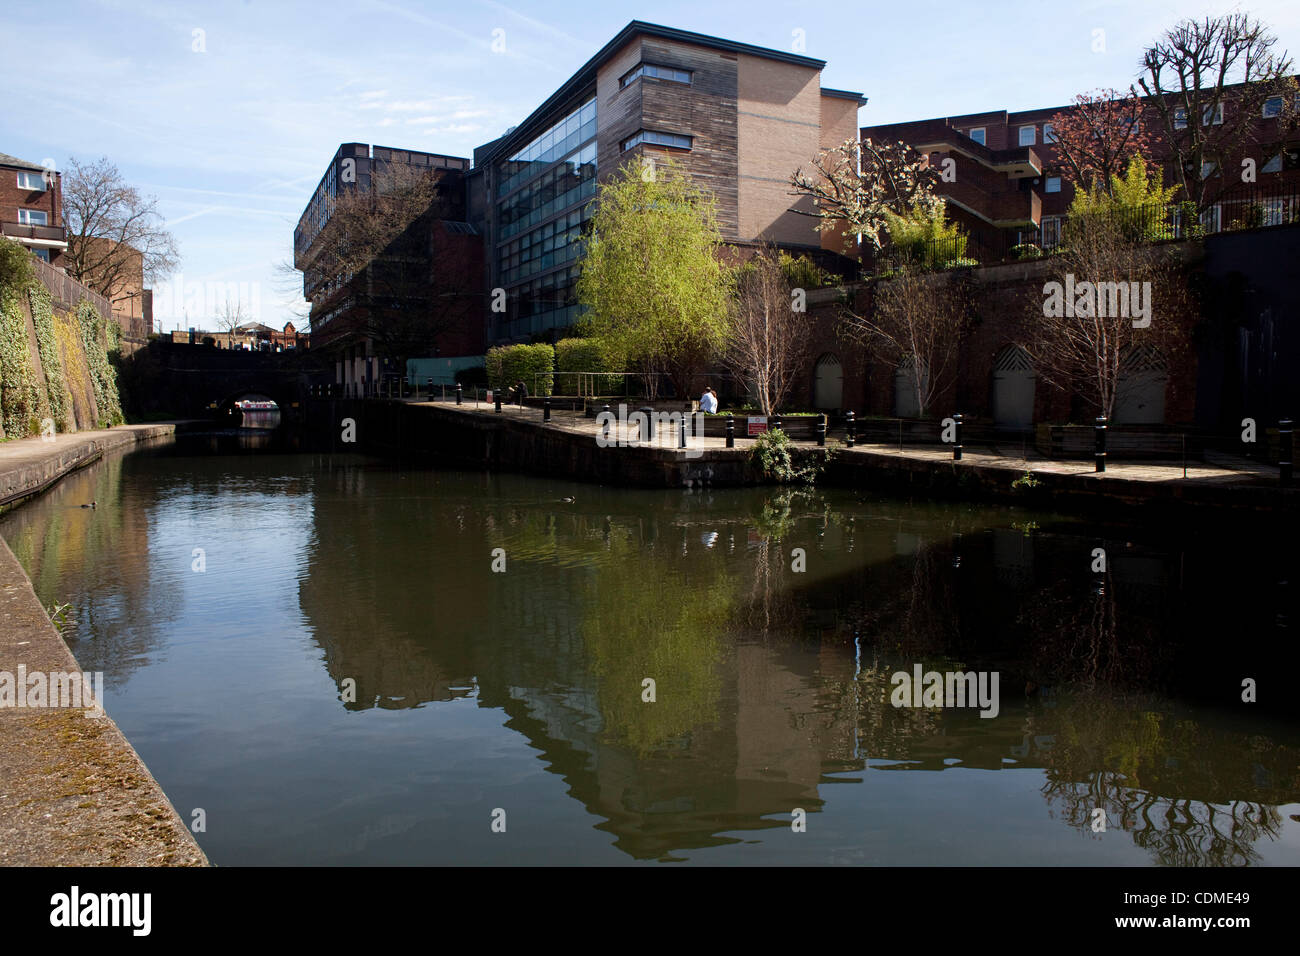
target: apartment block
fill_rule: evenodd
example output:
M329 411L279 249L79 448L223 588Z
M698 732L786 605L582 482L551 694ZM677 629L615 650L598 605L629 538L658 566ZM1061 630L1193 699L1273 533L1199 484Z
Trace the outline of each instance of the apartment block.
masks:
M790 195L790 175L813 160L821 148L857 137L857 109L867 101L858 93L820 87L825 61L633 20L517 127L474 151L474 167L467 176L469 219L484 235L490 288L505 290L505 311L490 313L489 337L494 343L550 336L575 322L579 310L574 296L581 237L590 219L598 185L630 162L672 160L716 197L719 224L725 241L738 244L772 241L785 248L833 258L850 251L841 241L815 231L816 220L794 210L812 206Z
M0 152L0 234L23 245L39 258L56 265L68 246L62 215L61 177L59 173Z
M994 111L863 127L860 137L880 141L902 141L929 157L933 166L942 169L947 159L949 175L937 190L949 201L949 217L963 225L975 237L987 236L990 230L1010 230L1016 235L1007 242L1025 241L1051 246L1059 241L1060 227L1075 195L1055 143L1052 118L1077 109L1073 104L1015 112ZM1220 230L1232 220L1235 206L1259 202L1266 217L1288 222L1300 213L1300 135L1285 126L1282 96L1266 102L1253 128L1254 147L1242 158L1255 159L1256 180L1238 196L1226 196L1220 207L1210 210L1203 224L1210 233ZM1147 103L1140 121L1153 139L1151 160L1164 169L1166 183L1172 182L1171 153L1157 110ZM1218 115L1204 118L1206 123L1223 123L1223 111L1238 108L1232 87L1228 87ZM1237 165L1228 170L1204 169L1203 175L1237 176Z

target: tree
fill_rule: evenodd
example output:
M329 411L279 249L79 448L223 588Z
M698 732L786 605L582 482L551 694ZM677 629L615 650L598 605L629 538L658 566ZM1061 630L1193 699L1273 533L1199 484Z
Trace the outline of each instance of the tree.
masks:
M805 313L794 311L795 297L779 252L769 243L738 270L733 323L724 360L729 367L752 387L763 414L769 417L777 411L788 394L796 374L802 371L807 357L808 327Z
M145 281L155 281L171 273L178 265L179 255L174 237L165 229L154 198L143 196L125 181L116 166L103 157L94 163L82 163L73 158L62 178L63 217L68 234L68 249L61 261L69 275L112 301L120 301L136 276Z
M649 371L653 397L657 372L668 373L679 396L688 394L691 375L722 350L729 330L731 271L721 260L722 243L712 194L699 187L673 163L643 166L631 161L601 187L590 233L584 240L576 298L587 310L585 327L608 340L617 350Z
M1144 52L1142 62L1143 74L1137 81L1160 121L1172 155L1171 181L1182 187L1184 198L1195 203L1197 213L1205 212L1238 178L1241 160L1282 143L1271 136L1265 142L1261 120L1266 100L1281 97L1278 134L1283 135L1296 126L1296 81L1290 74L1294 64L1285 52L1273 53L1277 38L1260 22L1241 12L1201 21L1183 20Z
M923 264L906 260L895 275L876 284L870 310L866 315L848 314L841 331L851 340L864 345L891 368L901 367L908 374L920 417L926 417L935 401L952 382L957 374L959 349L969 324L969 298L966 276L926 272Z
M1135 157L1127 177L1112 184L1113 199L1098 191L1075 203L1080 206L1066 223L1062 253L1052 258L1053 269L1040 295L1029 296L1023 346L1033 359L1039 376L1079 398L1099 415L1111 418L1126 375L1128 362L1145 350L1157 350L1167 359L1186 345L1188 321L1192 313L1190 290L1175 247L1147 245L1145 236L1122 212L1123 197L1137 193L1145 181L1145 165Z
M1180 186L1162 187L1158 179L1153 178L1144 157L1138 154L1130 157L1123 176L1112 173L1105 185L1097 182L1088 190L1075 192L1069 211L1070 217L1080 223L1092 216L1106 216L1116 221L1124 238L1131 241L1152 241L1175 238L1175 231L1169 220L1169 207Z
M226 334L228 348L233 350L234 346L235 335L240 326L248 322L241 302L237 300L233 301L227 298L217 315L218 330Z
M792 174L790 181L795 196L809 196L814 200L815 211L795 210L799 214L818 217L817 232L833 232L840 230L845 239L860 235L873 252L879 252L888 223L886 213L905 216L918 207L927 215L937 201L933 191L941 175L929 165L928 159L903 143L876 143L869 139L851 139L835 147L821 151L812 164L815 175L805 174L802 167Z
M1150 155L1151 132L1144 120L1145 107L1134 89L1124 94L1110 88L1075 96L1074 106L1055 114L1050 121L1059 168L1062 175L1080 191L1108 190L1113 178L1122 173L1135 155Z

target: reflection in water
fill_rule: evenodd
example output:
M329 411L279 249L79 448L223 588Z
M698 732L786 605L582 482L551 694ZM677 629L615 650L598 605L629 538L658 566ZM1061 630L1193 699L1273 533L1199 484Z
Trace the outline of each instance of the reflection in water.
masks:
M1296 862L1299 751L1293 714L1273 703L1240 704L1240 677L1282 672L1297 663L1291 643L1275 642L1289 590L1274 587L1235 609L1213 599L1259 581L1264 558L1223 568L1211 543L1154 546L1115 532L997 510L857 499L851 493L747 490L680 493L585 488L571 504L572 485L523 477L406 470L356 457L279 454L274 445L227 455L231 434L101 463L0 522L45 603L71 601L78 612L72 648L85 667L107 671L111 710L179 807L200 806L239 823L200 836L216 863L600 862L640 860L819 863L1141 863L1213 865ZM1001 676L1000 714L891 706L891 674L917 664L934 671L997 670ZM492 807L509 808L512 840L494 839L485 822ZM1091 574L1091 550L1102 545L1111 557L1105 576ZM794 808L810 813L807 834L790 831ZM73 512L78 498L99 498L97 512ZM1106 811L1106 833L1093 833L1097 807ZM1270 566L1271 580L1291 580L1292 569ZM193 571L194 548L205 550L206 570Z

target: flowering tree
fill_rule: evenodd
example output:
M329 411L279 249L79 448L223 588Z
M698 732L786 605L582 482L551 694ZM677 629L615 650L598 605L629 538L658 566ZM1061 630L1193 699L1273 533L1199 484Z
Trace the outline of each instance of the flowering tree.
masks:
M1113 179L1125 171L1134 156L1150 155L1151 133L1143 121L1144 105L1134 90L1123 93L1110 88L1075 97L1073 106L1054 115L1050 120L1058 166L1063 176L1081 192L1109 191Z
M801 166L791 177L792 195L812 197L815 207L813 211L794 209L798 213L818 218L817 231L837 233L849 239L860 234L872 252L879 252L888 224L887 213L910 218L917 210L929 215L941 201L933 193L941 174L929 165L928 158L904 143L876 143L869 139L850 139L838 146L822 151L812 163L813 174L806 174Z

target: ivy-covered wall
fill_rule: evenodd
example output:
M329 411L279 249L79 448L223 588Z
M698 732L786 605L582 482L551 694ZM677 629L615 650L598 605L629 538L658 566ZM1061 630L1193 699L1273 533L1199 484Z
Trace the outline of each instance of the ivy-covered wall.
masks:
M108 355L120 348L120 331L115 322L107 321L90 302L83 302L69 315L54 309L51 296L26 263L27 252L16 244L0 240L0 440L33 436L49 430L49 422L58 433L106 427L124 422L114 369Z

